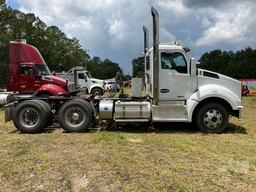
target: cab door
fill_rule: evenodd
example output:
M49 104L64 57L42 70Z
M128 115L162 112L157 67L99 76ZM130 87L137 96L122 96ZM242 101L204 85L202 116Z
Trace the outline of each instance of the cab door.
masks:
M191 77L189 71L189 63L188 59L184 56L183 52L177 51L173 51L175 52L162 52L160 53L159 86L159 101L171 101L175 100L182 101L182 100L186 101L186 99L190 97L193 91L192 88L192 84Z
M187 99L192 95L192 88L191 83L192 85L191 77L189 71L188 62L183 53L179 51L173 52L160 52L159 80L159 104L153 107L152 113L153 111L152 117L154 122L185 122L188 120L187 105L186 107Z
M19 92L28 93L33 93L34 91L34 87L35 81L33 77L33 74L31 74L33 71L31 66L29 65L21 65L20 69L19 80Z
M87 78L86 79L85 75L83 71L79 71L77 72L77 76L78 86L81 88L86 88L86 84Z

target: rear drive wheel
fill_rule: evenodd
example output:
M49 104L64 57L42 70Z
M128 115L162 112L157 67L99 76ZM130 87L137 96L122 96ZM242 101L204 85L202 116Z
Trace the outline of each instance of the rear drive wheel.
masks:
M103 90L101 88L97 87L95 89L94 87L91 91L91 94L95 96L102 96L103 94Z
M225 107L224 107L218 103L210 103L203 105L198 111L197 115L195 119L197 127L203 132L210 133L219 133L223 132L226 128L228 124L228 113Z
M48 120L48 115L45 106L41 103L35 102L34 100L30 100L28 101L24 101L17 106L15 110L13 120L15 127L23 133L37 133L43 131L46 126L47 126Z
M53 123L53 119L51 111L51 108L49 104L42 100L33 100L34 102L41 103L42 106L44 106L46 113L47 111L48 121L47 126L51 126Z
M58 118L59 122L63 128L65 130L68 132L83 132L87 130L91 124L92 120L92 114L90 109L88 105L82 100L77 99L75 100L71 100L63 104L59 111L58 112Z
M78 100L80 102L85 103L83 104L87 106L92 118L93 121L94 117L94 109L92 105L87 101L80 99L75 99Z

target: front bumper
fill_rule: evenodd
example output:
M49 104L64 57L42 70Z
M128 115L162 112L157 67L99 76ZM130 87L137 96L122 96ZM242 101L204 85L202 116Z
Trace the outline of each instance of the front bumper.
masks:
M240 119L242 117L243 107L244 106L239 106L235 108L237 109L233 111L232 116L234 116Z

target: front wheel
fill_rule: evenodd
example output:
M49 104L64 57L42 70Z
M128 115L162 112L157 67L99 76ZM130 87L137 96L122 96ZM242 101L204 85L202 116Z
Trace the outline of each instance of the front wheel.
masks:
M197 127L203 132L210 133L219 133L223 132L226 128L228 124L228 112L225 107L224 107L218 103L208 103L204 105L199 109L195 119Z
M102 96L103 94L103 90L101 88L95 87L97 88L93 88L91 91L91 94L95 96Z

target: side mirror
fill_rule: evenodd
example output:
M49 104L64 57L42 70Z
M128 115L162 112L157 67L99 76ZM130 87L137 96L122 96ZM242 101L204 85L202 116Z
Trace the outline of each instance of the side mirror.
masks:
M89 81L87 80L87 76L84 76L84 77L85 82Z
M197 63L195 58L191 58L190 61L190 73L191 77L195 77L197 74L197 68L196 63Z

